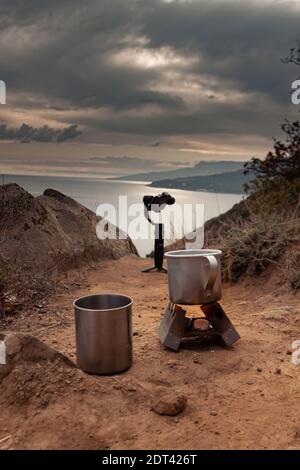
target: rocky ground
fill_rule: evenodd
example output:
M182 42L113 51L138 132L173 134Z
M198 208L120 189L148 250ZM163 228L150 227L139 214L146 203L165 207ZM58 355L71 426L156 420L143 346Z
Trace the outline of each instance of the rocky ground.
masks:
M218 343L185 345L177 354L164 349L158 339L157 328L168 301L167 276L163 274L143 274L139 272L148 262L132 255L118 260L101 261L88 270L82 270L75 282L69 275L64 292L48 298L17 315L7 317L2 323L2 332L15 331L34 336L55 350L46 349L38 342L21 344L13 339L11 347L17 353L13 364L0 379L0 449L263 449L289 449L300 448L300 412L298 406L300 395L300 366L292 365L291 343L300 338L300 297L280 287L280 279L270 284L263 278L259 282L245 281L233 286L225 286L222 304L242 337L232 349L224 349ZM125 373L110 377L88 376L66 360L76 361L72 301L78 296L98 292L117 292L133 296L134 366Z

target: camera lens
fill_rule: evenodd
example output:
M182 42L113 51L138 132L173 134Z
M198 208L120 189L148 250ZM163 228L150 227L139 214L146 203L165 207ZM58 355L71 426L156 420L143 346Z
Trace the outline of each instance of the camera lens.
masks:
M167 203L169 205L173 205L175 202L175 198L171 196L170 196Z

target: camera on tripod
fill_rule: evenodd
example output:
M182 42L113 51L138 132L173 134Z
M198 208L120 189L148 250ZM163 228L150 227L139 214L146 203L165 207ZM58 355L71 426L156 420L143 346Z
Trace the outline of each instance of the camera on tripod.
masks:
M175 202L175 198L170 195L169 193L165 192L155 196L147 196L149 195L144 196L143 201L144 204L148 211L149 210L155 210L155 208L151 209L151 206L155 206L159 208L159 210L161 210L167 205L173 205Z
M154 267L144 269L143 272L148 272L157 271L166 273L168 271L163 267L164 249L164 241L163 224L153 222L150 216L150 212L153 211L157 213L161 212L167 205L171 206L171 205L175 204L175 198L166 192L161 193L161 194L154 196L147 195L143 197L143 201L145 208L145 216L148 221L155 226L155 233L154 256Z

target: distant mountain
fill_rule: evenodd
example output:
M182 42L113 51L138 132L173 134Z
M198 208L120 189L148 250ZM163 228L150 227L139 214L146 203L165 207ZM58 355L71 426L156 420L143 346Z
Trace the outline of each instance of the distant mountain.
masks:
M174 170L188 166L188 162L164 161L160 161L151 159L123 156L96 156L89 159L96 167L114 169L116 173L118 173L119 177L124 175L124 172L135 172L134 175L138 172L155 171L165 171Z
M119 177L118 180L141 181L148 181L152 182L164 179L170 179L190 177L199 176L204 176L228 172L231 172L242 169L244 162L230 161L201 161L192 167L186 167L174 170L162 171L156 171L144 173L133 174Z
M227 172L204 176L196 176L172 179L162 179L151 183L149 186L155 187L190 190L195 191L205 191L223 193L235 193L239 194L244 193L243 185L252 178L251 177L244 175L242 170L237 170L239 171Z

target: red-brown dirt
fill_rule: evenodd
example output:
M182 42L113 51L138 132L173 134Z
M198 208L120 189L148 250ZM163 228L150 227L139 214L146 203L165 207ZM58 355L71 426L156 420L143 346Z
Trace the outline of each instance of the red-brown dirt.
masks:
M248 281L235 286L225 286L222 305L242 337L232 349L224 349L218 344L185 346L177 354L164 349L158 338L157 329L168 300L167 276L163 274L143 274L139 271L148 264L146 260L131 256L114 261L99 262L91 269L82 272L82 279L77 286L71 283L68 291L46 299L44 304L20 315L6 325L8 329L34 335L72 360L76 361L72 300L81 295L99 292L125 293L133 297L134 361L133 367L125 373L110 377L90 376L60 361L29 363L19 363L0 385L0 448L7 449L276 449L300 449L300 414L298 403L300 396L300 366L293 365L291 359L291 343L300 337L300 309L299 296L279 288L278 284ZM161 416L153 411L154 400L165 395L172 398L185 397L187 401L184 411L176 416Z

